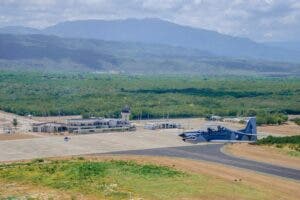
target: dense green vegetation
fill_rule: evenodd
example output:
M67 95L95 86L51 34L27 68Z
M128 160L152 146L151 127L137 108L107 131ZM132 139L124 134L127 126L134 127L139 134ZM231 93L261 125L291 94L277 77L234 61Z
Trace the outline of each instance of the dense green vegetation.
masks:
M258 125L267 124L282 124L282 123L287 121L288 120L288 116L287 116L282 113L272 113L264 112L260 112L257 116L257 123Z
M290 121L292 121L296 123L296 124L300 126L300 118L295 118Z
M291 136L279 137L269 136L265 138L261 139L256 142L256 144L261 145L273 145L279 148L283 148L285 147L293 151L289 152L289 154L296 156L300 156L300 135L295 135L297 136ZM294 151L296 152L293 152Z
M225 182L208 176L187 174L168 167L160 166L149 164L140 164L130 161L90 161L82 159L78 159L54 161L45 161L40 159L27 163L17 163L0 165L0 181L17 184L21 183L34 186L41 186L58 190L64 193L69 193L85 195L89 195L95 199L140 199L181 199L185 198L190 199L198 198L219 197L231 199L233 196L240 199L264 199L267 195L258 189L247 186L243 184L237 184L233 182ZM1 198L1 187L0 189L0 200ZM73 199L77 199L75 194Z
M225 116L257 116L258 124L280 124L287 120L286 114L300 114L300 78L294 78L221 77L159 76L136 76L92 74L51 74L20 72L2 72L0 74L0 109L22 115L46 116L55 115L75 115L80 114L97 116L118 117L121 109L125 104L131 106L133 119L143 118L184 117L206 116L211 114Z
M291 136L279 137L269 136L265 138L261 139L257 141L257 144L263 144L261 145L270 144L270 145L277 144L299 144L300 146L300 135L294 135L296 136Z

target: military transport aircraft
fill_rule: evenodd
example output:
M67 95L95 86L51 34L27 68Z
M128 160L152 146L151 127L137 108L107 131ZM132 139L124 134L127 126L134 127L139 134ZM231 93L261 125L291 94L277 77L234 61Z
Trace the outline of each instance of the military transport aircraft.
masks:
M225 141L225 142L246 141L255 141L257 140L256 119L255 117L250 117L245 128L246 129L238 130L232 130L222 126L217 126L217 129L215 130L211 128L207 128L207 131L197 130L199 131L190 131L181 133L179 136L183 138L181 139L186 142L190 142L194 143L203 142L215 141L220 142Z

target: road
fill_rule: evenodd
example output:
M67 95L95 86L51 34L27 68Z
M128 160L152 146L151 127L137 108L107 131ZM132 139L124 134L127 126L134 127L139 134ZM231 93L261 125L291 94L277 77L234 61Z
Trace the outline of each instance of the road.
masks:
M224 154L221 150L224 144L210 144L206 145L202 145L184 146L176 147L160 148L140 150L122 151L109 153L112 154L141 155L164 156L177 157L214 162L227 165L246 169L251 170L258 172L269 174L291 179L300 180L300 170L282 167L254 161L234 157Z

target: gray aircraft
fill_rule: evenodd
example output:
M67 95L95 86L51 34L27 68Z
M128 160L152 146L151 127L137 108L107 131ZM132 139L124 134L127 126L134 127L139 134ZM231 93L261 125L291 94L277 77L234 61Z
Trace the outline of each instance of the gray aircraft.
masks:
M255 141L257 140L256 119L255 117L250 117L245 128L246 129L238 130L232 130L222 126L217 126L217 129L215 130L211 128L207 128L207 131L197 130L199 131L191 131L185 132L179 135L182 139L183 141L188 142L196 143L200 142L219 141L226 141L230 142L241 141Z

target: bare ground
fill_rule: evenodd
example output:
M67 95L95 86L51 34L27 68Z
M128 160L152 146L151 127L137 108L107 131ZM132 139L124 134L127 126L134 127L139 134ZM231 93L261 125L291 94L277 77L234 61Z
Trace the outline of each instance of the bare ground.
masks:
M66 123L68 119L78 119L82 117L79 115L73 115L71 116L57 116L41 117L32 117L33 120L41 122L53 122L62 123Z
M0 141L3 140L11 140L26 139L35 138L38 136L27 134L23 134L18 133L14 134L0 134Z
M97 198L91 196L83 195L79 193L70 192L62 191L45 187L35 185L31 185L22 183L10 182L1 182L0 180L0 199L30 199L47 200L51 199L56 200L69 200L73 199L80 200L96 200Z
M300 126L296 124L293 122L287 122L287 123L280 125L266 125L258 127L258 132L259 132L278 135L300 135Z
M31 131L31 124L33 123L37 123L38 121L33 120L28 117L20 116L12 113L8 113L3 111L0 111L0 133L2 132L4 127L12 127L12 123L13 119L17 119L18 124L16 128L15 132L20 133L27 133L30 129Z
M263 146L253 145L245 143L236 143L234 144L226 145L224 149L224 151L230 154L235 156L240 157L251 160L254 160L267 163L291 168L300 169L300 157L296 157L290 156L283 152L279 149L275 147L269 146Z

